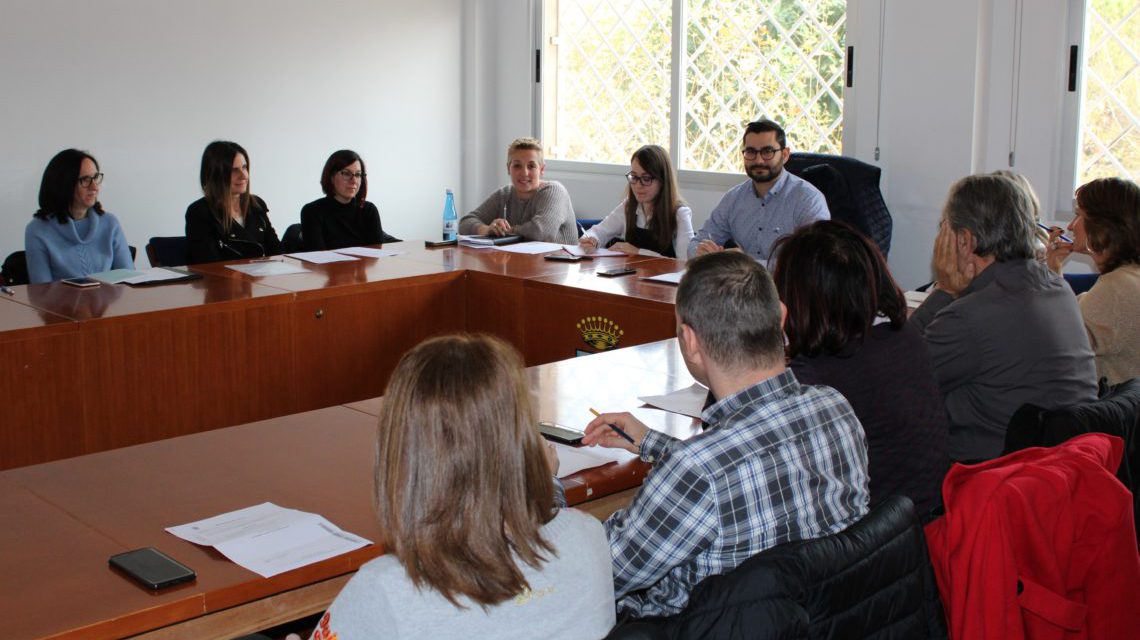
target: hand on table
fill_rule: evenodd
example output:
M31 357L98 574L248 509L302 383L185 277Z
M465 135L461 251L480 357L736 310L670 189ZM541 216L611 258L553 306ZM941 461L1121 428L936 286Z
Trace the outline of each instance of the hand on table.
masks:
M484 225L480 225L477 230L480 235L504 236L510 234L511 230L510 224L506 219L500 218L495 218L490 224Z
M706 254L724 251L724 247L716 243L709 239L699 241L695 254L698 257Z
M938 288L956 298L970 284L976 275L976 265L969 259L972 254L972 247L959 247L959 235L951 229L950 225L943 221L940 226L939 232L935 242L932 268Z
M611 245L610 249L624 253L633 256L639 255L639 248L627 242L618 242Z
M598 445L613 448L622 448L635 453L639 453L642 442L649 428L629 413L604 413L599 415L586 426L584 436L582 440L583 445ZM611 428L609 424L614 424L626 432L634 440L632 444Z

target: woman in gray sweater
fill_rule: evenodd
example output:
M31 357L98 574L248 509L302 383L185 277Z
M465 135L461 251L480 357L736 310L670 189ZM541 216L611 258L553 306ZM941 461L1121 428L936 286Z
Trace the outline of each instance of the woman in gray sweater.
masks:
M379 420L375 485L377 511L382 533L377 542L389 553L364 565L339 594L314 631L313 640L392 638L601 638L615 622L610 552L601 524L589 514L555 507L552 473L557 469L557 456L539 435L518 353L504 341L488 336L457 335L431 339L403 356L386 390ZM476 393L469 384L472 379L484 381Z

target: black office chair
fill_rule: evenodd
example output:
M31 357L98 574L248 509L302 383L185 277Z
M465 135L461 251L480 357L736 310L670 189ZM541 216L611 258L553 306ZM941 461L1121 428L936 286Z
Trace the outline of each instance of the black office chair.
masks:
M304 244L302 232L302 226L298 223L294 223L287 227L282 237L282 245L283 253L291 253L304 251Z
M174 237L151 237L146 247L146 252L151 265L155 267L166 267L183 266L188 264L188 240L186 236L176 236Z
M19 285L24 285L29 283L29 277L27 268L26 255L24 251L16 251L7 256L0 268L0 280L6 285L12 286Z
M825 154L795 152L791 154L785 166L789 172L807 181L821 191L825 197L832 219L844 221L858 229L877 244L885 257L889 254L892 235L893 221L879 187L881 172L880 168L849 157Z
M946 639L948 634L923 531L911 501L905 496L892 496L847 530L831 536L781 545L757 554L727 574L707 578L695 587L686 608L676 616L643 619L634 624L617 626L607 638L611 640L706 638L758 639L811 638L825 639L874 638Z

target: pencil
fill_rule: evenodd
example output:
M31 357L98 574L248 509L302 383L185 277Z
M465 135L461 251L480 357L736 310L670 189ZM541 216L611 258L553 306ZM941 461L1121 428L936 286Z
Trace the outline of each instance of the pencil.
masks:
M636 444L633 438L621 428L614 424L610 423L606 423L613 431L632 444ZM589 410L595 417L600 417L600 413L591 407Z

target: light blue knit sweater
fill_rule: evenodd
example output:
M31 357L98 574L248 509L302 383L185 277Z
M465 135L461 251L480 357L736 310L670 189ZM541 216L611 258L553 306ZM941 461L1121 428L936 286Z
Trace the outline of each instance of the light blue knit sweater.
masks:
M27 226L25 232L25 249L30 283L44 283L67 278L80 277L112 269L133 267L126 238L116 217L108 212L101 215L90 209L86 218L78 223L70 218L64 225L53 219L34 218Z

